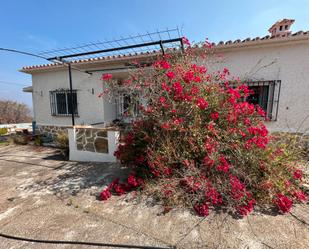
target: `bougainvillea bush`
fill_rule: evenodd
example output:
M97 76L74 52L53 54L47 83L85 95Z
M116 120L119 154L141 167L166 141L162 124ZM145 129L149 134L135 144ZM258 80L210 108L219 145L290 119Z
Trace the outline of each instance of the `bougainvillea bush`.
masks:
M184 53L175 52L159 57L151 66L146 68L141 65L132 73L131 77L120 86L112 79L111 75L103 75L103 79L108 86L104 93L117 91L117 87L125 88L129 93L138 92L138 98L146 100L147 104L140 104L140 115L132 124L131 128L126 131L115 154L121 163L131 168L132 172L126 182L120 183L118 178L100 194L103 201L109 198L112 192L121 195L133 189L138 189L161 200L167 207L188 207L203 216L208 215L210 209L220 207L244 216L250 213L256 205L263 207L274 205L283 213L290 211L293 203L306 200L306 196L301 189L302 179L302 172L293 161L293 155L282 146L271 143L272 138L264 124L265 114L261 108L245 101L251 93L250 89L243 83L230 75L228 70L212 73L200 62L211 56L211 46L208 42L192 48L185 38L186 49Z

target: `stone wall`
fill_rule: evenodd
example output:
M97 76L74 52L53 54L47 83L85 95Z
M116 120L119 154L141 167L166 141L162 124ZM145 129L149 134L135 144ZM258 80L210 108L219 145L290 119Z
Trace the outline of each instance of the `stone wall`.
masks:
M77 150L83 151L87 151L101 153L109 153L108 144L108 136L107 131L106 129L86 128L76 128L76 144Z
M67 129L71 127L72 126L61 126L43 125L37 125L36 128L36 133L48 136L49 137L52 139L55 139L56 136L60 131L65 132L67 133Z

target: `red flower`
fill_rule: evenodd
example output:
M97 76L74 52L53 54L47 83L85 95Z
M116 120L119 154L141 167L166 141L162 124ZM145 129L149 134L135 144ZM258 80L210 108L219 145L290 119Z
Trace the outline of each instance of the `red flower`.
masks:
M291 207L292 207L293 201L286 196L282 194L278 194L276 199L275 202L279 209L282 213L286 213L290 211Z
M211 112L210 118L214 121L216 121L219 117L219 113L217 112L213 112L212 114Z
M135 188L139 186L140 184L136 177L135 178L135 174L133 173L131 173L128 178L127 181L127 182L130 186Z
M162 89L168 92L172 91L171 90L170 87L168 87L166 83L162 82L164 83L161 83L161 85Z
M303 176L302 170L298 169L296 170L295 170L293 175L294 179L299 180L301 180Z
M164 104L166 102L166 98L162 96L159 98L159 102L162 104Z
M230 165L229 164L224 157L225 156L220 155L219 160L220 164L217 166L217 170L220 171L224 171L222 172L227 173L229 169Z
M176 82L174 83L173 84L173 88L174 90L176 95L181 95L183 92L183 88L180 82Z
M191 46L190 42L189 41L186 37L183 37L182 40L185 45L190 46Z
M206 166L213 167L215 162L213 161L215 160L213 160L207 156L205 156L203 160L203 164Z
M222 202L222 198L221 196L214 187L209 187L209 188L206 192L205 194L206 200L211 202L214 205L221 205L223 201Z
M109 188L108 188L104 190L100 193L100 199L102 200L106 200L110 198L111 196L111 194Z
M183 78L186 83L189 83L194 80L194 72L193 71L190 71L186 72Z
M102 80L107 81L111 79L112 78L112 74L103 74L102 76Z
M192 87L190 91L191 94L194 95L195 95L199 93L199 89L195 86L192 86Z
M196 204L195 206L194 204L194 209L198 215L203 216L208 216L209 214L209 209L207 204Z
M205 110L208 106L208 102L203 98L198 98L197 101L197 105L200 109Z
M171 71L170 71L166 73L166 76L171 80L175 77L175 73Z
M245 216L252 212L255 204L256 203L254 199L253 199L249 201L247 205L243 205L238 207L238 211L241 216Z
M297 200L301 201L305 201L307 198L306 194L302 191L297 191L293 193L293 197L294 195L297 199Z
M119 196L124 194L126 193L125 188L126 190L126 186L124 184L120 184L118 183L113 186L115 191Z
M169 69L170 68L170 64L166 61L164 60L160 62L161 67L164 69Z
M161 128L166 129L166 130L170 128L170 125L167 123L163 123L161 126Z

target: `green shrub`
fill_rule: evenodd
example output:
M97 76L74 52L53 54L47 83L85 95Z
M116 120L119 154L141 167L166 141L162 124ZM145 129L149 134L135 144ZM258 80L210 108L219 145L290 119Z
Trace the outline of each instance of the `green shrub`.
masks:
M59 131L56 135L54 139L56 146L61 149L63 155L67 157L69 154L69 140L67 131Z
M22 145L27 145L29 141L29 136L25 134L15 134L11 136L10 141L15 144Z

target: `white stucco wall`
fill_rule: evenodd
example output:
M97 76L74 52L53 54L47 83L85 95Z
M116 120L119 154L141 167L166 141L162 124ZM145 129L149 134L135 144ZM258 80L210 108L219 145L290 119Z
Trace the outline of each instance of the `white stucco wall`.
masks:
M46 125L71 125L71 116L66 117L52 116L51 113L49 92L61 88L69 89L68 70L64 71L36 73L32 75L33 88L34 114L37 124ZM103 98L98 98L98 94L102 92L103 85L100 79L100 73L93 73L93 75L89 75L75 70L72 71L73 85L73 89L77 89L78 114L80 116L75 118L75 124L87 124L100 122L104 122L103 102ZM94 93L91 92L93 88Z
M108 131L107 133L108 145L108 153L101 153L86 151L79 150L77 149L76 140L76 129L74 128L69 128L68 130L69 142L69 148L70 154L69 156L71 161L100 162L116 162L117 160L115 156L114 157L114 153L117 149L119 140L119 135L120 135L119 131Z
M273 131L290 131L294 132L298 130L305 131L309 128L309 111L309 40L299 43L295 42L284 45L275 44L266 46L227 49L217 52L223 54L223 61L209 66L211 71L227 67L230 71L232 75L238 76L242 79L246 79L255 81L262 80L281 80L281 88L277 121L273 121L267 122L267 126ZM103 122L109 122L116 118L116 107L114 101L110 101L105 98L98 98L98 94L103 91L103 85L100 79L102 72L94 72L91 76L77 71L73 69L73 88L77 90L78 112L80 117L76 117L76 124L89 124ZM56 89L69 87L68 74L67 70L56 71L37 73L33 73L33 98L34 114L37 124L46 125L71 125L71 117L63 117L51 116L49 92ZM91 93L93 88L94 94Z
M303 132L309 129L309 41L303 43L295 44L254 48L249 48L235 49L228 51L222 51L223 57L223 61L215 65L210 66L211 70L222 69L225 67L229 69L232 75L238 76L242 79L247 79L255 81L262 80L281 80L281 88L277 121L273 121L267 122L267 127L272 131L289 131L294 132L299 129Z

